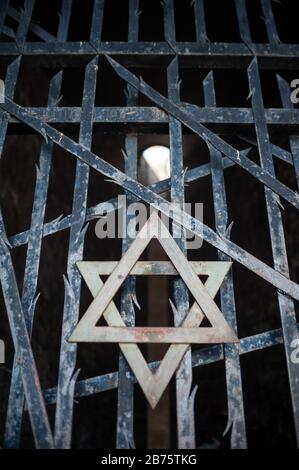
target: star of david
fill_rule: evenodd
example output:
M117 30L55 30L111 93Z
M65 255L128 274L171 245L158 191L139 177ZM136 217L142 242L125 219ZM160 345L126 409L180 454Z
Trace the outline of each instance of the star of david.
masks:
M119 262L96 262L80 261L77 265L94 299L69 338L69 342L105 342L118 343L126 359L152 408L156 406L175 371L179 366L191 343L229 343L238 342L238 339L219 309L214 299L231 265L231 262L189 262L155 211L139 232L130 247ZM128 275L149 275L147 274L180 275L192 294L195 300L181 325L177 327L127 327L124 322L114 302L113 298ZM156 371L151 371L139 348L138 343L169 343L170 346ZM138 262L141 255L153 237L156 237L169 257L170 262ZM199 327L205 315L212 326L206 327ZM102 314L109 326L96 326ZM204 275L208 276L204 285L198 275ZM104 284L100 275L110 275Z

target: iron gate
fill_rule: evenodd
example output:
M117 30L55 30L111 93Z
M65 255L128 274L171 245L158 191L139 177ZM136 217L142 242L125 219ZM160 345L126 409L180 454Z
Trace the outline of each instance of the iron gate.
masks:
M88 176L90 166L123 187L125 191L176 220L177 216L171 203L184 204L184 185L200 178L210 177L213 189L216 232L184 212L179 247L186 253L184 227L189 228L218 250L219 261L235 260L276 288L282 328L242 338L240 344L213 345L191 353L190 347L176 374L177 446L181 448L195 448L194 406L192 388L192 368L225 360L231 448L243 448L247 446L240 363L240 355L284 343L297 441L299 445L299 364L290 357L299 339L294 300L299 300L299 286L290 280L281 209L284 200L299 209L299 195L276 178L274 164L275 158L292 165L299 185L299 141L294 130L299 121L299 111L292 105L290 85L277 74L282 108L265 109L260 78L260 69L298 68L299 44L283 44L279 37L270 0L260 0L268 38L268 43L253 42L248 17L249 1L235 0L235 10L240 32L240 43L216 43L209 40L206 29L204 0L193 0L196 37L194 42L176 42L174 0L163 0L165 42L139 42L139 0L128 0L128 40L124 42L103 42L101 38L105 0L94 0L89 42L68 42L68 30L72 9L72 0L62 0L56 36L31 20L35 0L25 0L21 12L13 7L8 0L0 0L0 30L7 39L0 44L0 59L6 64L5 89L5 102L1 103L0 148L2 152L7 132L24 132L24 124L43 137L29 229L8 238L5 231L5 220L1 219L1 283L15 349L7 412L4 447L20 446L22 417L28 411L36 446L40 448L69 448L71 444L74 398L118 388L117 425L117 448L134 447L133 414L134 378L124 358L120 354L118 371L79 381L76 366L76 345L68 343L66 339L78 321L81 279L74 263L82 258L86 223L101 213L105 203L87 207ZM30 343L35 309L42 238L63 230L70 231L65 287L61 349L57 388L42 390ZM130 132L126 135L125 174L91 152L93 124L104 122L154 126L158 124L168 124L171 155L171 178L147 187L137 182L137 135ZM226 167L239 166L264 186L273 257L273 269L230 240L224 175ZM66 150L77 159L72 213L51 222L44 222L52 154L54 144ZM23 108L13 101L21 63L31 61L44 67L62 69L51 79L47 107ZM219 68L242 68L247 70L249 93L247 108L217 107L213 70ZM128 86L126 107L98 107L94 105L99 60L106 61ZM180 102L180 70L186 67L211 68L203 83L205 107ZM66 108L58 106L64 69L72 64L85 68L84 88L81 107ZM210 162L184 172L182 141L183 125L209 144ZM229 125L233 134L240 124L254 125L255 131L260 160L257 164L243 151L236 149L220 136L224 127ZM134 74L134 68L141 66L151 67L158 64L167 71L167 98ZM221 289L221 307L226 320L237 330L237 314L235 306L233 281L231 273ZM14 248L27 245L27 251L22 296L19 292L11 256ZM180 324L188 307L188 293L183 281L177 279L174 283L176 307L175 325ZM128 325L134 325L134 309L129 301L135 290L134 280L123 286L121 314ZM269 126L283 127L289 133L290 152L270 142ZM56 129L56 124L71 123L80 127L78 143ZM51 403L56 405L54 430L50 427L47 408ZM138 99L140 93L152 101L152 107L139 106ZM171 190L171 202L165 202L158 194ZM8 26L7 19L12 18L18 24L15 32ZM123 241L123 253L128 249L128 240ZM34 41L27 42L28 32L35 37ZM118 200L109 200L117 211ZM153 363L149 366L154 370L158 364Z

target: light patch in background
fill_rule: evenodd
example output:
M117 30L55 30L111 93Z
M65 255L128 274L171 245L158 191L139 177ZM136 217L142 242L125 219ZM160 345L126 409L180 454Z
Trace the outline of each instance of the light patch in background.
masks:
M148 184L163 180L170 177L170 152L169 148L165 146L156 145L147 148L143 151L142 156L146 164L148 172Z

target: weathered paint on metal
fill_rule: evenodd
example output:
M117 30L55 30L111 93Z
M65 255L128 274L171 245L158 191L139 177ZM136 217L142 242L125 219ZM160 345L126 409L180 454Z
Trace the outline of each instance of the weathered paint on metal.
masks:
M244 412L242 382L238 346L231 344L225 344L224 349L228 406L228 420L226 431L231 430L231 448L246 448L247 444ZM221 153L211 146L209 149L210 154L215 220L216 229L218 233L230 238L226 197L226 191L224 177L223 161ZM224 315L237 333L237 319L234 295L232 271L230 271L225 280L220 292L221 298L221 307ZM216 102L213 72L211 71L207 76L203 82L205 104L209 106L216 106ZM231 261L228 256L218 251L218 258L222 261Z
M196 444L195 437L194 395L192 389L192 377L191 346L186 351L176 374L177 425L178 444L178 448L182 449L191 448L195 448ZM182 136L182 123L172 116L169 116L169 134L170 156L171 182L171 202L179 204L183 210L185 199L184 192L185 185L184 178ZM174 319L174 325L180 325L186 319L189 309L189 295L188 288L179 276L173 283L175 306L173 309ZM170 64L167 69L168 93L168 97L176 103L180 103L180 85L178 61L176 57ZM165 40L172 44L176 43L174 8L173 0L164 0L164 18ZM172 228L174 237L181 250L186 256L186 230L179 226L173 223Z
M298 331L296 325L296 314L293 300L278 290L277 294L283 331L286 359L288 370L292 401L293 411L297 440L297 444L299 447L299 364L291 360L291 355L293 351L292 345L294 340L299 341ZM255 127L259 151L261 166L274 175L275 175L275 170L270 147L270 141L266 124L264 118L264 109L261 86L257 62L254 59L248 69L248 79L250 88L252 91L252 105L255 118ZM288 259L281 212L282 205L278 196L265 186L265 194L273 258L275 269L289 277Z
M59 369L57 405L55 419L55 448L67 448L71 447L74 384L76 377L75 367L76 361L76 345L67 343L67 338L78 320L80 300L81 277L76 267L76 262L82 258L84 245L84 239L87 227L84 227L86 214L89 173L89 166L78 159L76 169L75 184L73 197L72 222L70 233L67 267L67 275L65 279L65 295ZM95 58L86 66L82 107L82 118L79 135L79 143L86 148L90 148L92 143L93 115L93 109L95 97L98 68L98 59Z
M119 359L119 374L117 416L117 437L116 448L134 448L134 376L125 357L121 352ZM135 325L135 317L134 300L136 297L136 280L131 275L124 283L121 296L121 315L125 323L129 328ZM127 133L125 141L125 150L124 154L125 162L125 173L132 178L137 179L138 150L138 136ZM129 7L128 30L128 42L137 43L139 31L139 0L129 0ZM126 103L128 107L138 105L138 91L129 85L126 91ZM123 237L122 251L123 255L129 247L132 241L129 237ZM125 192L128 204L134 202L134 198L127 192ZM126 218L125 223L127 227L133 217L126 213Z

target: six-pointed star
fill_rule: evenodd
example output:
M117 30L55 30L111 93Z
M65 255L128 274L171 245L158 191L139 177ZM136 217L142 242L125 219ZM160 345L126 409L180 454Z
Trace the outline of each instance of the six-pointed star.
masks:
M154 409L157 404L172 376L178 367L191 343L227 343L238 342L238 338L226 321L213 299L218 291L231 265L230 262L189 262L155 211L137 235L136 238L119 263L109 262L79 262L78 267L94 298L92 303L75 328L69 339L70 342L117 342L150 404ZM171 275L180 274L193 296L195 301L185 318L180 327L163 328L153 327L127 327L112 299L126 278L129 274L134 275L156 274ZM159 367L155 372L151 371L140 350L137 343L170 343L171 345L162 360ZM153 237L157 238L172 262L137 262L140 256ZM199 327L204 315L209 319L210 327ZM96 326L102 314L109 327ZM198 275L208 275L204 286ZM104 285L99 275L110 275Z

